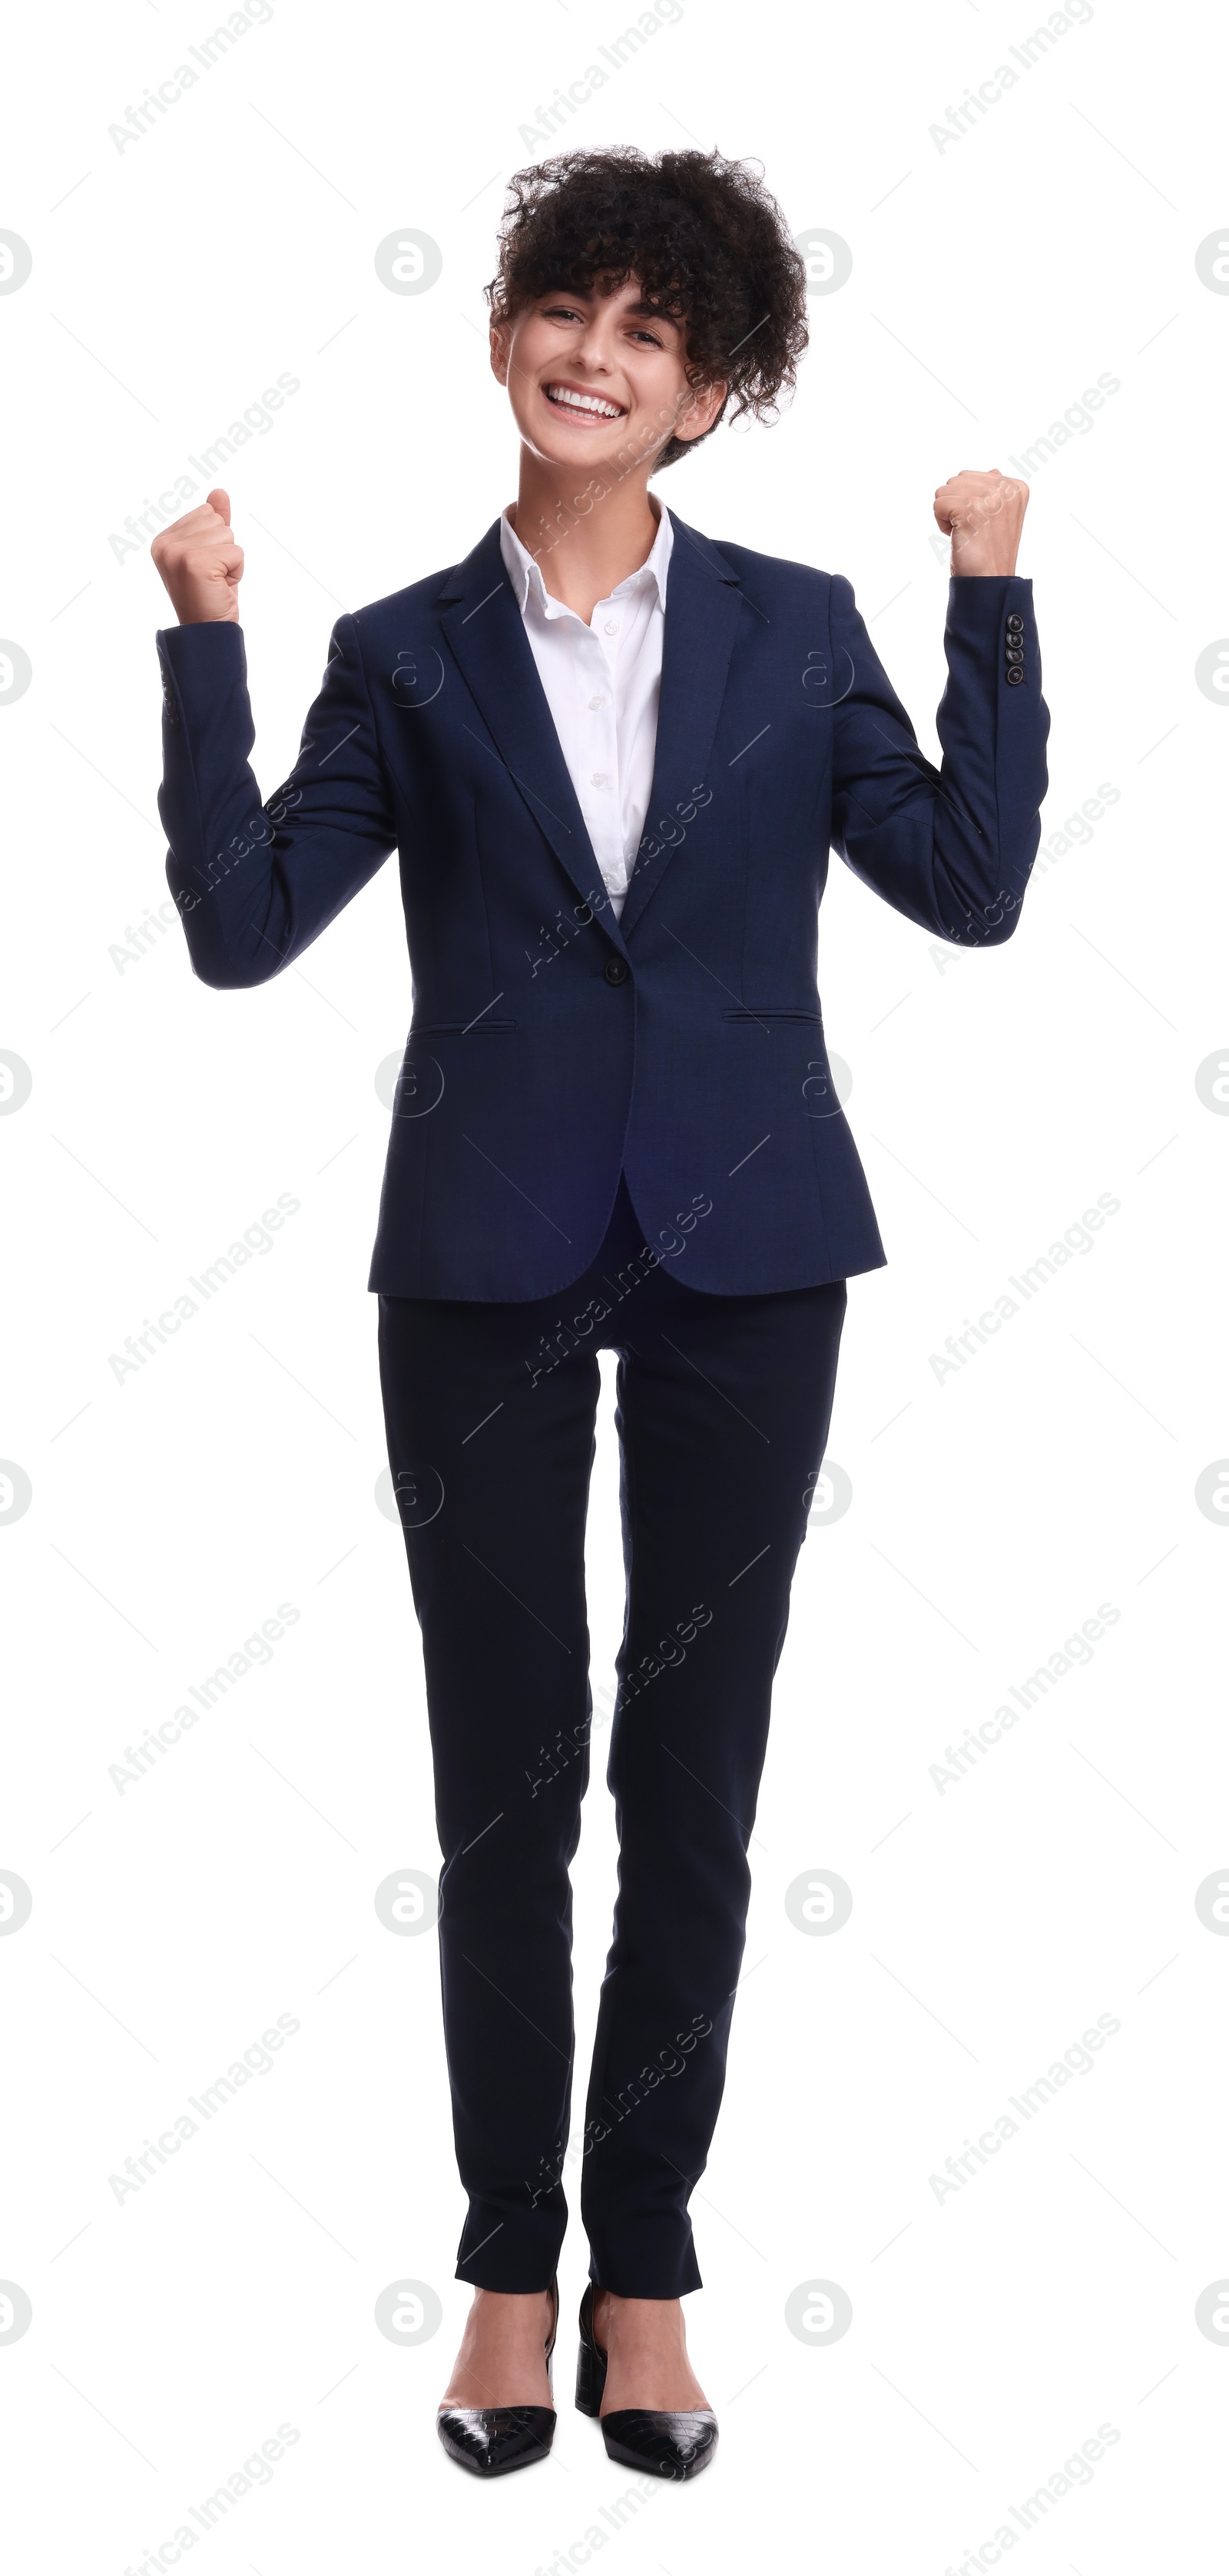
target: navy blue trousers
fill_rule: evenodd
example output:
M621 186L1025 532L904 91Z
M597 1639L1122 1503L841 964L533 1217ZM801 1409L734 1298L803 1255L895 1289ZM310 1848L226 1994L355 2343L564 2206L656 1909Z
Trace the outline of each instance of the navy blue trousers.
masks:
M847 1287L843 1280L779 1294L724 1297L687 1286L687 1249L706 1212L698 1198L661 1248L647 1247L622 1180L610 1228L592 1268L551 1300L501 1303L379 1297L379 1349L388 1444L423 1647L442 1863L440 1945L444 2021L458 2166L469 2199L456 2276L489 2289L529 2293L550 2283L564 2234L573 2055L570 1863L577 1848L594 1723L584 1580L584 1540L602 1347L616 1351L626 1609L607 1759L621 1854L613 1934L601 1998L581 2149L581 2207L595 2282L619 2295L674 2298L700 2285L687 2201L704 2167L720 2104L751 1881L747 1857L793 1572L828 1432Z

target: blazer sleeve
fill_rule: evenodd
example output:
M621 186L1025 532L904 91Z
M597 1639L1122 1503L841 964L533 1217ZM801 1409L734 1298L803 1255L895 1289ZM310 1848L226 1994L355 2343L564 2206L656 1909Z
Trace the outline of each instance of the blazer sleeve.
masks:
M1043 697L1031 581L1014 576L966 576L951 580L944 641L949 675L936 719L943 759L938 770L921 754L911 723L871 645L848 580L834 576L831 589L831 638L834 650L833 845L852 871L902 914L943 939L966 946L1000 945L1014 929L1040 838L1040 808L1048 786L1045 752L1050 718ZM1022 648L1023 664L1007 662L1007 647ZM1024 670L1022 681L1008 680L1012 668ZM1009 631L1012 614L1023 622Z
M163 680L163 779L157 803L169 844L166 873L184 927L194 972L206 984L224 989L255 985L271 978L301 954L377 870L397 841L353 616L342 616L333 629L323 686L308 714L295 767L275 794L263 802L249 759L254 740L242 629L226 621L172 627L156 635Z

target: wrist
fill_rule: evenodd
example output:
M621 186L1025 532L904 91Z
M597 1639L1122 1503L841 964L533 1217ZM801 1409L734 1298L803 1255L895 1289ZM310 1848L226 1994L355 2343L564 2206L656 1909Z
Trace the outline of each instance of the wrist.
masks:
M994 543L988 531L953 531L950 564L952 577L1010 577L1014 575L1018 556L1018 543L1007 545Z

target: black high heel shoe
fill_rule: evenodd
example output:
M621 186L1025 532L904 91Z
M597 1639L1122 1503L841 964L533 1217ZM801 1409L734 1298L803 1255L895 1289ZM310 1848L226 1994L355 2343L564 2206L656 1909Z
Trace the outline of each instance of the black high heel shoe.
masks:
M695 2476L710 2463L718 2444L717 2416L710 2410L656 2411L630 2408L600 2415L607 2373L607 2356L596 2344L593 2331L594 2284L587 2285L580 2308L580 2340L575 2401L579 2411L599 2420L607 2454L615 2462L678 2480Z
M522 2405L472 2409L445 2405L437 2414L437 2432L449 2457L482 2477L504 2474L546 2458L551 2448L557 2419L554 2407ZM559 2306L557 2278L550 2285L553 2307L552 2327L544 2352L553 2390L552 2357L557 2333Z

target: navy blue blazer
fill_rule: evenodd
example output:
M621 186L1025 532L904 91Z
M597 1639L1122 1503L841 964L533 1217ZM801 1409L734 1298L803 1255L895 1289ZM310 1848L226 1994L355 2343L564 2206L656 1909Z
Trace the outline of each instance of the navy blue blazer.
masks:
M500 551L496 521L464 561L339 620L292 775L264 802L248 762L254 739L241 628L223 621L162 629L166 867L197 976L219 989L260 984L298 958L397 846L413 983L413 1016L397 1089L369 1287L395 1295L491 1301L552 1296L585 1271L603 1241L622 1167L644 1234L694 1287L717 1293L771 1293L874 1269L886 1259L856 1145L832 1086L816 979L817 921L831 846L876 893L931 935L969 948L1001 944L1014 929L1039 838L1047 727L1029 580L975 576L950 582L939 772L923 756L842 577L711 540L674 518L652 801L620 922L612 914Z

